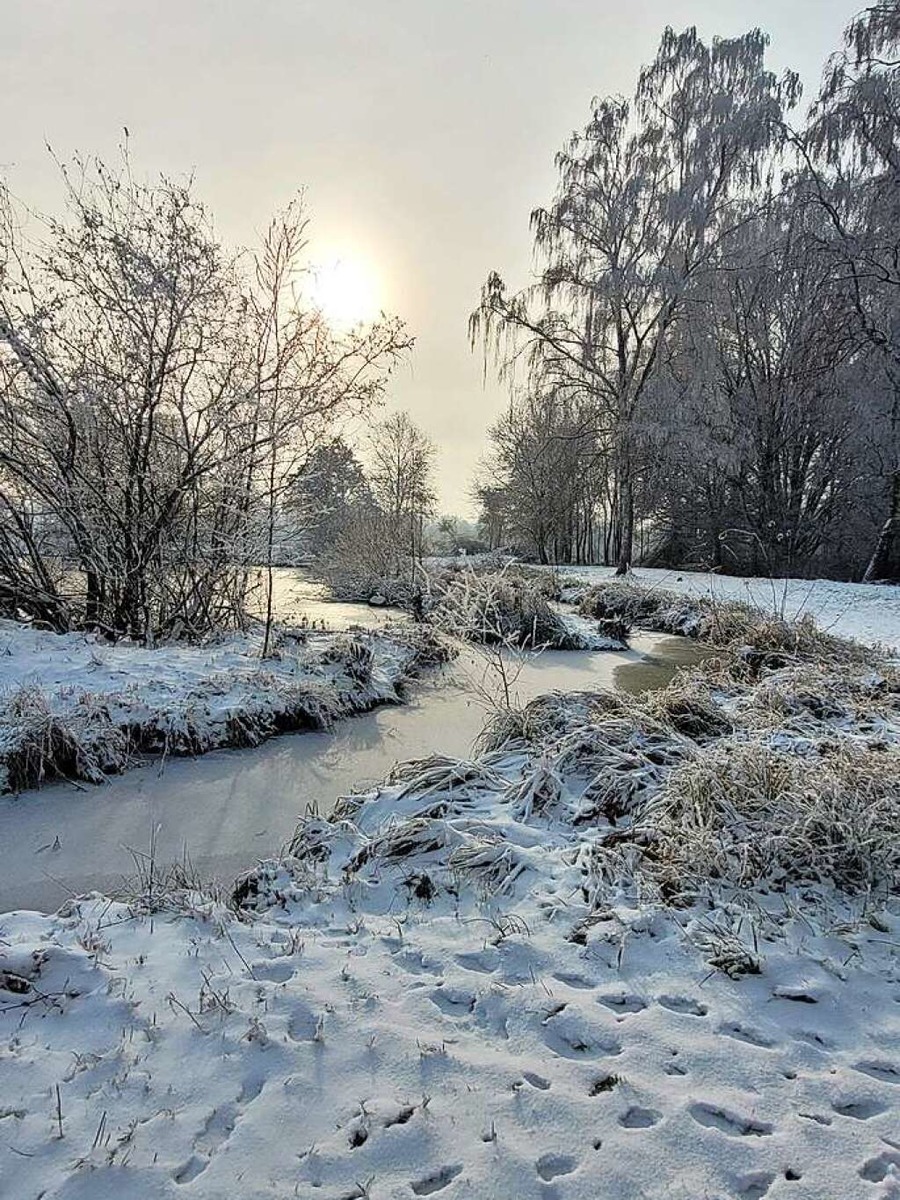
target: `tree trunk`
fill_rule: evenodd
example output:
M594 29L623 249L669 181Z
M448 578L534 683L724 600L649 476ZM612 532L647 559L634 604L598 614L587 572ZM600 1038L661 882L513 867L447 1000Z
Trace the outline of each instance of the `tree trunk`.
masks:
M619 495L619 508L618 519L620 539L620 545L616 570L616 576L624 576L630 568L633 554L634 524L634 501L633 484L629 474L620 482Z
M900 467L892 471L890 513L881 530L871 559L864 575L864 582L885 582L900 583Z

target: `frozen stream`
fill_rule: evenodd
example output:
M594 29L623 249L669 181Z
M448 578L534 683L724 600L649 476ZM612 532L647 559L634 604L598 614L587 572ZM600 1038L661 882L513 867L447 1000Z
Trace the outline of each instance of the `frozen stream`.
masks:
M228 882L259 859L277 852L291 836L298 815L314 804L324 812L335 798L359 784L381 780L396 762L437 753L466 756L485 719L485 709L475 695L482 673L477 656L469 654L414 684L406 706L387 707L338 724L333 732L286 735L251 750L217 751L196 759L169 760L162 771L153 762L98 787L53 786L15 796L0 796L0 912L20 908L55 909L67 896L89 890L114 891L133 870L131 849L147 853L155 829L157 858L162 863L188 855L201 877ZM633 691L665 684L679 664L697 661L704 651L685 639L640 634L628 652L545 652L528 660L517 681L516 692L521 701L547 691L610 687ZM335 628L357 619L373 623L373 611L362 606L323 604L303 586L303 607Z

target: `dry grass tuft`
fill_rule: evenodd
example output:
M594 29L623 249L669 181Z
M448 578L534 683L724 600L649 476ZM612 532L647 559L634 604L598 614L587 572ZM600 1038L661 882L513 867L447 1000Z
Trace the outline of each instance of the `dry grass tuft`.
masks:
M573 650L585 648L581 637L570 629L560 615L550 606L550 597L555 594L555 586L540 575L507 568L499 571L483 572L469 568L451 571L434 577L429 581L433 600L431 618L438 627L457 637L478 644Z
M19 792L56 779L97 783L106 775L122 771L129 761L129 739L127 731L115 725L100 697L85 694L71 710L64 714L53 712L48 698L38 687L24 686L6 697L0 715L0 791Z
M802 756L761 743L725 739L674 770L641 826L652 833L650 861L653 870L679 881L682 889L699 889L712 881L743 889L764 883L777 884L818 882L831 884L848 893L894 891L900 883L900 843L896 840L900 819L900 754L894 749L878 753L845 742L828 754Z

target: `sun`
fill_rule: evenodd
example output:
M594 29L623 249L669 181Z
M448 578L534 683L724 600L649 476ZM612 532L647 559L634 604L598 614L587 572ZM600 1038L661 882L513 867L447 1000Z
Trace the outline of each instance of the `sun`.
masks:
M327 319L335 324L350 325L372 321L377 317L380 310L377 282L373 273L361 260L352 258L336 258L324 263L315 270L312 291L312 300Z

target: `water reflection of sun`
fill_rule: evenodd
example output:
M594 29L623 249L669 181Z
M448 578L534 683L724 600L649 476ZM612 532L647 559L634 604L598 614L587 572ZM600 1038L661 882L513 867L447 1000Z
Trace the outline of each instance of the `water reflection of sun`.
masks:
M348 325L371 321L377 317L380 310L377 282L373 272L360 260L351 258L337 258L323 264L315 270L311 295L313 301L329 321L339 324Z

